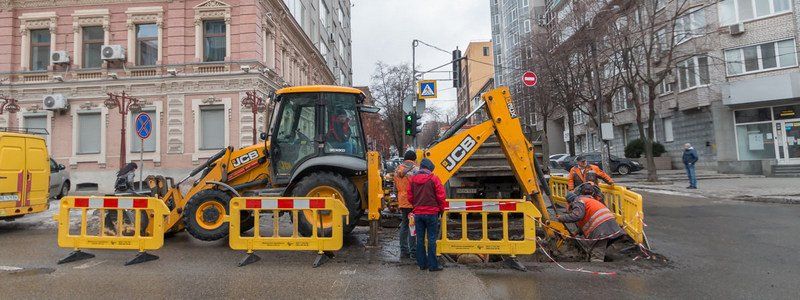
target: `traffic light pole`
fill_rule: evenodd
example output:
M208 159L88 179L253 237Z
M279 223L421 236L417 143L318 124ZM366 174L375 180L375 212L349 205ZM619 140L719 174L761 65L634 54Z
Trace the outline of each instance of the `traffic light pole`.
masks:
M417 104L419 96L417 89L417 79L415 59L416 49L419 43L419 40L415 39L412 42L412 86L414 97L412 100L412 111L408 113L416 113ZM412 145L415 149L418 147L417 142L416 135L412 133L411 137L412 141Z

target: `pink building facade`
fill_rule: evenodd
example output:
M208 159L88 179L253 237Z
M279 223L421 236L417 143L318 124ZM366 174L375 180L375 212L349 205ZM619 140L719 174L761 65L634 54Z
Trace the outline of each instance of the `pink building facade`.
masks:
M198 1L23 0L2 2L0 9L0 94L19 100L20 112L0 114L0 127L45 128L50 133L47 138L51 156L71 170L73 190L77 184L97 184L102 192L112 189L114 174L119 167L122 118L126 119L127 161L137 162L143 149L145 174L161 174L179 178L225 146L241 147L252 144L254 116L259 132L265 131L269 112L254 113L240 104L246 92L254 90L263 97L284 86L312 84L334 84L334 76L315 46L297 23L282 0L256 0ZM142 101L142 110L150 114L154 121L153 134L142 144L136 136L131 121L135 114L122 115L104 105L108 93L124 92Z

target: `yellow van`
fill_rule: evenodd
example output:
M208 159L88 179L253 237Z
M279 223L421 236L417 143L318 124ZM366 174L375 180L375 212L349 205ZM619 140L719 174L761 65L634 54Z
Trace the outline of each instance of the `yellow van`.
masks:
M0 220L11 220L32 213L48 210L50 171L49 159L45 138L36 135L8 132L0 132Z

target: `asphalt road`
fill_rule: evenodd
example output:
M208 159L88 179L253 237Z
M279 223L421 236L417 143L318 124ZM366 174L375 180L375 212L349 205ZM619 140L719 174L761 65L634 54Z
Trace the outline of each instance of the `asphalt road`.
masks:
M438 273L420 272L412 262L396 260L397 243L387 230L380 241L383 247L376 249L365 249L366 228L358 228L354 236L347 238L345 247L335 259L319 268L311 268L315 253L259 253L262 261L240 268L235 266L244 254L228 249L225 242L203 243L181 234L168 240L164 248L153 253L160 256L160 260L127 267L122 264L136 253L129 252L93 251L98 257L90 260L62 265L54 263L70 251L57 247L55 228L45 215L0 224L0 298L12 299L45 298L256 298L433 298L456 299L513 298L680 298L795 299L799 293L800 264L799 251L800 205L765 204L689 197L677 195L645 194L647 231L653 250L667 258L668 262L655 264L642 260L596 264L582 263L564 263L564 267L618 272L614 277L564 271L554 264L523 259L530 272L513 271L499 264L453 265Z

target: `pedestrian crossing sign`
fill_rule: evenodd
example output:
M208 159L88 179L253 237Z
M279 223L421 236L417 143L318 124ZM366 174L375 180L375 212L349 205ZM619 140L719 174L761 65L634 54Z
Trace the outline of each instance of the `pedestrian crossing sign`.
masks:
M437 84L436 80L424 80L419 82L419 87L418 85L419 93L419 98L424 99L437 98Z

